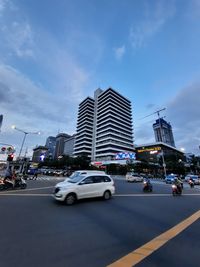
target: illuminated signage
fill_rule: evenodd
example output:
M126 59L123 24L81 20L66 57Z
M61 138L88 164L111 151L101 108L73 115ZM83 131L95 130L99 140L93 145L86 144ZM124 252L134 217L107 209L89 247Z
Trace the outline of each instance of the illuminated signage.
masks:
M116 154L115 158L116 160L131 159L135 160L136 156L135 158L135 153L133 152L120 152Z
M137 151L138 153L147 152L151 152L156 151L153 153L156 153L161 150L161 147L151 147L145 148L143 147L142 149L138 149Z

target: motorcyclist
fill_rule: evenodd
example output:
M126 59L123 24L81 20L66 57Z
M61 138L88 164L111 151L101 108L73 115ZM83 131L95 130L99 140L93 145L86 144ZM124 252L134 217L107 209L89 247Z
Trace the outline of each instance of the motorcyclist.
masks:
M194 182L193 178L190 178L188 182L191 188L194 187Z
M5 176L4 180L7 179L12 179L12 169L10 165L6 170L5 173L5 175L4 178Z
M4 180L4 182L8 181L7 182L12 184L12 185L14 189L16 176L15 171L12 172L12 168L10 165L6 170Z
M147 178L145 178L144 183L145 184L144 187L146 186L147 191L148 190L152 190L152 185L150 180L147 176Z
M174 180L174 184L177 186L177 190L180 192L182 192L182 182L177 176Z
M148 176L145 180L146 181L148 186L152 185L151 184L151 182Z

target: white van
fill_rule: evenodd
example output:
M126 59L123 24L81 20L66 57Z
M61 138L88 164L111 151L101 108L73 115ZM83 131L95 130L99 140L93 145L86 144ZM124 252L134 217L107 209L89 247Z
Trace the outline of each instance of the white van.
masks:
M104 174L96 173L89 173L91 174L79 175L78 175L72 179L68 179L66 182L66 180L57 184L56 184L53 195L56 200L64 202L68 205L70 205L74 204L76 200L85 198L102 197L106 200L110 199L111 197L115 192L115 188L113 179L108 175Z

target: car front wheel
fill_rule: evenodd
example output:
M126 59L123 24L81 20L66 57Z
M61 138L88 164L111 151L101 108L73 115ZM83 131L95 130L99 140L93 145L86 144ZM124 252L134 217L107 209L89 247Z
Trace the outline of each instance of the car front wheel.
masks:
M70 194L68 194L65 199L65 204L68 205L73 205L76 201L76 195L72 193Z

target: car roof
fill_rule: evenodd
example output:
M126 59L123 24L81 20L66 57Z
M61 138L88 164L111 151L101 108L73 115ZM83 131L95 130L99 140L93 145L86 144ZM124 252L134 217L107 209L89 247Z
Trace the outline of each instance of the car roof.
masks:
M103 173L90 173L86 174L87 177L90 176L98 175L99 176L106 176L110 177L110 175ZM84 176L83 174L82 176Z

